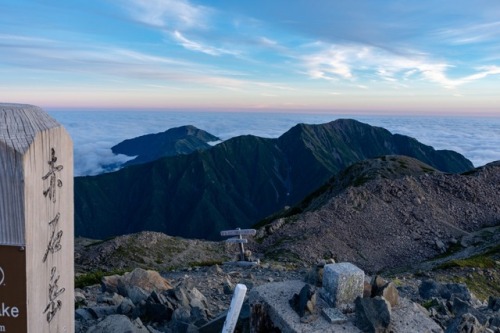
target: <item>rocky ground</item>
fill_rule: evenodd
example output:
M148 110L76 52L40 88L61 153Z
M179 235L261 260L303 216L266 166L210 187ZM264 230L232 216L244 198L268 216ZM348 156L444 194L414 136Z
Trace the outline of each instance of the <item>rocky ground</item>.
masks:
M223 264L222 259L236 257L235 245L228 245L182 240L183 246L178 247L178 254L172 256L176 260L167 262L166 267L178 267L158 270L168 285L161 284L161 288L139 287L129 281L117 283L115 278L101 277L116 272L117 267L130 272L135 265L145 268L155 268L159 260L145 260L154 246L147 245L136 263L131 258L118 260L118 253L124 253L123 247L133 239L136 245L139 238L143 244L161 244L161 240L172 241L170 237L155 233L143 233L105 242L79 241L77 260L81 278L76 281L91 281L82 278L91 276L98 268L108 270L97 276L99 280L77 289L77 333L122 332L129 328L131 332L210 332L199 329L225 312L229 306L234 288L239 283L245 284L251 292L255 287L276 282L298 280L307 281L313 285L320 279L317 268L330 261L317 259L317 265L277 262L263 257L259 266L243 267L231 264ZM384 276L396 286L401 297L424 306L428 311L428 315L443 329L453 326L448 332L499 332L500 310L500 233L497 228L488 228L471 234L460 240L459 250L449 252L431 261L424 262L409 269L399 269L385 272ZM208 244L216 249L225 249L220 257L203 257L199 260L193 255L206 248ZM87 256L81 252L93 253L94 261L90 265ZM459 325L466 327L475 327L476 331L458 330ZM465 323L458 323L466 313L475 317L466 316ZM220 263L211 263L210 258L217 258ZM431 291L421 291L423 283ZM148 277L147 281L154 281L157 277ZM153 263L153 267L148 267L144 262ZM113 262L103 258L108 257L115 258ZM105 253L101 258L98 253ZM455 291L454 295L448 289ZM466 302L461 303L457 298Z
M388 156L359 163L348 169L300 207L293 207L279 215L260 228L255 238L255 251L264 253L266 257L281 261L314 263L315 259L333 257L338 261L351 261L372 274L391 268L417 264L441 254L456 245L457 241L483 228L499 225L500 221L500 162L492 163L463 175L445 174L433 171L414 159ZM413 170L411 176L398 169ZM349 180L348 186L344 185L345 179Z

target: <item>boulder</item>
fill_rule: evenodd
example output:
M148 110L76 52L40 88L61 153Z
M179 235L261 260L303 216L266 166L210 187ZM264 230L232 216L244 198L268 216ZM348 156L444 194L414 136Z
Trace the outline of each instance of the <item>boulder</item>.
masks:
M395 285L391 282L389 282L377 275L372 278L371 285L371 297L381 296L387 300L391 305L392 308L397 305L399 301L399 293Z
M87 310L94 318L98 319L106 317L117 313L118 306L97 306L93 307L87 308Z
M292 298L289 302L293 309L298 313L300 317L302 317L307 314L313 314L315 309L316 303L316 293L314 289L308 283L300 290L299 294L294 294Z
M87 333L149 333L148 329L143 325L139 318L133 321L130 320L127 316L123 315L116 314L108 316L104 319L95 325L91 327L87 330Z
M371 297L380 296L380 294L384 286L387 285L388 282L380 276L378 275L374 275L370 283L371 285L371 293L372 293Z
M347 307L351 306L356 298L363 295L364 285L364 272L353 264L349 263L339 263L337 264L328 264L324 266L323 279L323 289L327 300L333 307Z
M494 311L499 311L500 309L500 297L498 297L490 296L488 299L488 308Z
M136 269L121 276L117 275L103 277L102 284L103 291L115 292L120 294L123 296L128 297L127 295L123 295L124 290L127 290L131 285L139 288L146 292L149 295L153 290L161 292L167 290L172 289L170 283L157 272L150 270L145 270L137 267Z
M388 301L378 296L372 298L364 298L358 297L355 301L355 325L364 332L377 333L385 333L391 322L391 307Z
M144 301L149 297L149 293L141 288L137 286L133 285L121 285L120 287L119 285L119 290L120 294L124 296L129 298L133 303L134 304L139 304Z
M445 333L488 333L487 329L479 322L475 316L469 313L462 314L464 315L456 317L450 325L446 328Z
M392 309L391 314L391 323L389 329L391 332L398 333L417 333L415 332L424 333L439 333L443 331L439 325L429 317L428 311L417 303L415 303L405 298L400 298L398 306Z
M456 283L452 283L442 284L430 279L422 281L422 282L419 288L419 292L420 296L424 299L430 299L433 297L443 298L449 300L454 296L459 298L465 301L471 301L471 296L470 292L465 284Z
M382 290L380 296L387 300L390 303L391 307L395 307L399 302L399 294L397 289L395 285L391 282L390 281Z

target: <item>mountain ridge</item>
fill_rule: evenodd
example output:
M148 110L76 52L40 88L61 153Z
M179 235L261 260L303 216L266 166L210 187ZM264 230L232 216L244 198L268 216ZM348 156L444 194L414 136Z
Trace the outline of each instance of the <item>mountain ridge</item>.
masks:
M129 156L135 156L135 158L126 162L123 166L150 162L166 156L173 156L181 154L189 154L195 151L200 150L208 149L212 147L209 143L219 141L221 139L213 135L192 125L187 125L169 129L163 132L152 134L148 134L125 140L110 148L114 154L121 154Z
M297 203L346 166L363 159L388 154L397 154L405 148L409 154L415 149L415 155L426 157L432 164L439 165L439 159L456 161L451 168L444 164L446 172L460 172L472 169L472 163L458 153L446 151L436 151L432 147L410 140L412 147L403 147L400 139L386 130L353 120L339 120L321 125L297 125L277 139L261 138L249 135L232 138L204 151L196 151L190 154L162 158L153 162L129 167L113 173L90 177L75 177L75 226L77 235L94 238L102 238L145 230L164 232L171 235L195 238L220 239L219 232L224 229L249 226L282 208Z

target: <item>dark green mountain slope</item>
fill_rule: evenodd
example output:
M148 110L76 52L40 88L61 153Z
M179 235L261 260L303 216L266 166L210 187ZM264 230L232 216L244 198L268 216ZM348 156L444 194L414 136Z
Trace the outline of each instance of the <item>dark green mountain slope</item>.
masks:
M116 145L111 148L114 154L123 154L129 156L137 156L136 158L125 163L125 165L139 164L153 161L166 156L173 156L181 154L189 154L197 150L202 150L211 148L208 142L220 141L219 138L207 132L190 125L170 129L165 132L145 135L131 139L125 140Z
M130 167L113 173L90 177L75 177L75 219L77 235L94 238L101 238L144 230L161 231L171 235L197 238L220 239L219 230L237 227L247 227L287 205L294 205L342 169L360 160L388 154L404 154L419 158L431 166L446 172L463 172L473 168L472 163L458 153L447 151L437 151L410 138L392 134L385 129L374 127L352 120L338 120L324 125L297 125L277 139L265 139L253 136L241 136L226 141L210 149L189 154L163 158L150 163Z

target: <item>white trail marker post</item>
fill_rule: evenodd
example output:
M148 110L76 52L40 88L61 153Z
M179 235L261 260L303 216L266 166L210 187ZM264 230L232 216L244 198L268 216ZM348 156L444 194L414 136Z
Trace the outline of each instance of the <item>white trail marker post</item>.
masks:
M73 333L75 329L74 322L74 257L73 146L71 139L65 129L41 109L35 106L16 104L0 104L0 327L2 333Z
M233 333L236 326L243 302L246 294L247 288L244 284L237 284L235 288L232 300L223 326L222 333Z

